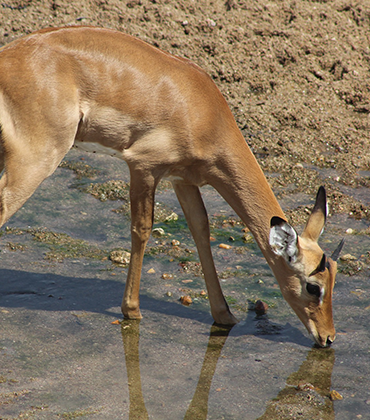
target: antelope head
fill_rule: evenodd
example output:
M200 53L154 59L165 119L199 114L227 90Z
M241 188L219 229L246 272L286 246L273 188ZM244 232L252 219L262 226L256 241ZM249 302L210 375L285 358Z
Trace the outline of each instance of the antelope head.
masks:
M337 269L337 260L344 243L343 239L330 258L326 256L318 244L318 240L323 230L327 214L326 190L320 186L316 199L315 205L301 236L298 235L294 228L281 218L275 217L271 218L270 245L275 254L282 257L291 269L292 275L279 282L284 297L301 320L316 344L322 347L328 346L335 340L335 330L332 311L332 297Z

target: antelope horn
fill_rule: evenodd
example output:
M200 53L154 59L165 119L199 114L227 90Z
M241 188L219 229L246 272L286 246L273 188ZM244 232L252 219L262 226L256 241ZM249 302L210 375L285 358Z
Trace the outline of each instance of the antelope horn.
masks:
M331 257L331 258L333 261L337 261L340 253L343 247L345 240L344 242L344 238L343 238L333 253Z

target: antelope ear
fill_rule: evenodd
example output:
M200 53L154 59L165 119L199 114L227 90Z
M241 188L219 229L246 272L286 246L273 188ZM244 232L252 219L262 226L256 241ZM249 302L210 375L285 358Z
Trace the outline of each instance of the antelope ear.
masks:
M289 263L294 263L296 260L299 252L298 247L298 235L294 228L290 225L284 220L279 217L273 217L271 220L271 226L269 238L269 243L272 249L275 254L281 256Z
M327 214L327 202L325 189L321 186L318 191L316 198L315 206L314 207L303 232L301 236L303 238L308 238L316 242L317 242L324 228L325 223Z

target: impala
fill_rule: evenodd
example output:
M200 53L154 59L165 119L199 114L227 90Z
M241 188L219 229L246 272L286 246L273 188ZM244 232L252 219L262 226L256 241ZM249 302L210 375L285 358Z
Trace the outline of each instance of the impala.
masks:
M317 242L326 218L326 191L321 187L312 213L301 236L284 220L284 215L263 173L243 137L224 98L209 76L189 60L173 56L135 38L113 30L89 27L67 27L37 31L0 48L0 160L3 173L0 183L0 225L4 224L25 202L44 179L53 173L67 152L73 147L92 152L101 152L123 159L130 169L131 229L131 259L122 304L123 315L128 318L140 318L139 288L144 250L152 229L155 188L162 177L167 177L171 180L197 247L205 278L212 316L217 324L235 324L238 320L231 314L222 292L211 253L208 218L198 187L209 183L220 193L249 228L279 283L283 296L297 314L317 344L321 346L331 345L335 337L332 312L332 295L340 246L331 258L326 257Z

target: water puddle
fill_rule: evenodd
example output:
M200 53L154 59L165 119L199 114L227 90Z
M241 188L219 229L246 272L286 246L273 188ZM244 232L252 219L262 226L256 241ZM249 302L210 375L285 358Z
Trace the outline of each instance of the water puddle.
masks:
M334 349L327 349L323 351L313 348L308 352L307 357L296 372L292 373L287 379L285 388L280 391L267 405L266 411L258 419L273 420L290 417L299 416L310 418L332 419L334 415L334 407L333 400L340 397L335 391L331 391L331 376L335 360ZM209 401L213 394L222 393L223 387L214 389L212 385L216 371L223 353L223 349L231 331L214 326L210 330L209 338L194 393L183 418L184 420L207 419L209 410ZM129 388L130 401L129 410L129 418L150 419L142 389L142 384L140 368L139 341L139 322L123 322L122 327L122 332ZM225 418L230 418L230 412L223 408ZM263 362L263 358L254 360L258 363Z
M111 250L130 250L130 228L123 201L100 200L76 187L111 180L129 181L125 163L104 156L80 155L73 151L67 158L78 163L78 170L99 168L99 173L92 171L93 179L77 178L71 170L60 167L9 222L0 239L0 419L66 419L244 419L370 419L370 331L368 322L370 311L369 273L370 255L369 219L356 220L340 213L330 217L320 243L329 256L343 236L346 242L343 252L348 258L340 262L334 296L334 317L339 337L330 349L313 348L304 328L283 299L271 272L254 241L246 234L232 210L210 187L203 188L202 193L211 221L212 247L223 290L232 310L241 322L230 331L212 326L208 301L195 247L174 194L167 183L161 185L156 197L159 215L155 227L163 229L164 235L150 238L144 261L141 300L144 319L140 322L111 323L122 318L119 307L127 273L127 266L111 263ZM281 197L282 207L287 210L312 205L314 196L300 192ZM366 205L370 203L370 194L365 187L354 189L342 186L342 191ZM258 316L252 309L256 300L262 300L270 306L266 315ZM178 301L183 294L191 297L192 305L184 306ZM177 220L165 220L173 211L178 215ZM331 171L323 177L336 176Z

